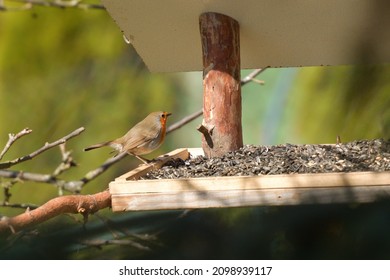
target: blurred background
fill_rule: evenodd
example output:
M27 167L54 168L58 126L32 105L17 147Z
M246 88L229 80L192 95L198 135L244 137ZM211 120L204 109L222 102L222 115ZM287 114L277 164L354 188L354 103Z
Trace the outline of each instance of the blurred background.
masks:
M82 149L91 144L121 136L133 125L152 111L161 110L172 112L169 125L202 108L202 73L150 73L132 47L126 44L118 27L103 9L66 9L35 6L25 11L0 9L0 150L7 143L9 133L16 133L26 127L31 128L33 133L17 141L5 156L3 161L26 155L49 142L59 139L79 127L84 126L86 131L66 144L79 166L60 176L67 180L80 179L87 172L97 167L110 157L110 148L105 148L85 153ZM0 241L1 259L81 259L222 258L296 259L317 258L390 258L390 210L387 202L367 205L345 205L274 207L256 207L237 209L218 209L200 210L184 213L180 211L112 213L108 208L91 217L86 226L82 226L82 217L75 215L64 215L41 225L35 230ZM390 138L390 66L378 65L268 69L256 78L265 81L264 85L253 82L242 87L244 143L259 145L319 143L335 143L338 135L343 142L361 139ZM12 185L10 202L41 204L58 195L58 190L51 185L26 182ZM180 147L201 147L201 138L196 128L202 121L198 118L184 127L169 134L161 148L146 157L151 158ZM91 194L104 190L113 179L137 166L140 161L128 156L82 189L82 194ZM14 167L19 170L50 174L61 161L61 155L57 147L29 161ZM0 207L0 216L13 216L26 210ZM21 6L11 1L6 2L8 8ZM128 241L121 244L110 244L112 239ZM242 71L242 78L250 73L251 69ZM1 189L0 200L5 198Z

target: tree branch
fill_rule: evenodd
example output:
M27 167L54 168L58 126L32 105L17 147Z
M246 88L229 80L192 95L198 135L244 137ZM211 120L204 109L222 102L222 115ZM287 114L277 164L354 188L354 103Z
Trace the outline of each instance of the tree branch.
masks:
M181 120L171 125L167 128L166 133L169 133L173 131L178 129L188 123L197 118L203 114L203 110L202 109L198 111L181 119Z
M140 250L150 251L151 249L148 247L141 244L130 239L105 239L107 240L99 239L89 239L91 240L86 240L79 242L83 245L85 245L91 247L95 247L100 248L106 245L125 245L133 247Z
M0 170L0 177L7 178L13 178L18 179L22 181L30 181L42 183L48 183L53 184L59 186L63 185L65 181L57 179L50 174L45 174L33 173L15 170Z
M39 205L26 203L14 203L0 202L0 207L16 208L29 209L35 209L39 207Z
M71 155L72 154L71 151L66 151L66 143L64 143L59 145L60 150L62 157L62 161L52 174L52 176L56 177L71 168L77 166L77 164L73 159Z
M268 69L268 66L263 68L257 69L256 69L249 74L241 80L241 86L242 86L252 81L258 81L254 78L263 72L267 69Z
M10 8L4 5L2 1L0 3L0 11L20 11L32 9L35 6L39 6L59 8L71 8L88 9L92 9L105 10L105 7L103 5L90 3L85 3L81 0L66 0L68 1L60 0L51 1L39 0L7 0L10 2L14 2L22 4L20 7L12 7Z
M9 139L5 146L0 154L0 160L2 159L5 154L10 148L14 142L15 142L22 137L26 135L31 133L32 131L32 130L28 128L24 128L24 129L16 134L9 133L11 134L7 135L9 136Z
M175 123L171 125L167 128L166 133L169 133L180 128L186 124L199 117L203 114L203 109L200 109L200 110L194 113L183 118ZM264 82L256 80L254 78L263 72L267 69L268 69L268 65L267 67L253 70L252 72L242 79L241 80L241 86L243 86L252 81L254 81L261 84Z
M86 129L84 127L80 127L71 133L56 141L51 143L46 143L44 146L28 155L21 157L17 158L13 160L1 163L0 164L0 169L5 169L25 161L33 159L33 158L47 150L54 147L64 143L68 140L78 135Z
M100 175L104 172L111 166L117 162L121 160L128 154L122 153L115 157L110 158L101 165L95 169L88 172L84 177L79 180L67 181L58 179L54 176L50 174L45 174L26 172L15 170L0 170L0 177L7 178L11 178L28 181L51 184L61 189L74 193L79 193L82 189L83 186Z
M36 209L29 211L11 218L3 217L0 220L0 233L14 233L19 231L36 225L48 220L61 214L68 213L76 214L79 213L83 215L85 220L89 214L92 214L100 210L111 206L111 196L108 190L105 191L91 195L71 195L54 198Z
M88 172L80 181L82 181L84 185L101 174L105 171L111 166L117 162L118 162L128 155L126 154L128 153L120 153L118 155L108 159L102 165L95 169Z

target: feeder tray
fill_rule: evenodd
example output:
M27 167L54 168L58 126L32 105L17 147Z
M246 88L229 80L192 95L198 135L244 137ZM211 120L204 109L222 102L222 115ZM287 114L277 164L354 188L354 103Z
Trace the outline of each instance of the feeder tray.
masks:
M151 170L160 168L170 160L179 158L185 160L191 157L202 155L203 151L199 148L181 148L161 156L151 164L141 166L117 178L109 185L112 198L112 211L128 211L211 208L257 206L345 203L368 203L389 197L390 191L390 172L358 172L336 173L298 174L274 175L209 177L198 178L164 179L145 180L140 178Z

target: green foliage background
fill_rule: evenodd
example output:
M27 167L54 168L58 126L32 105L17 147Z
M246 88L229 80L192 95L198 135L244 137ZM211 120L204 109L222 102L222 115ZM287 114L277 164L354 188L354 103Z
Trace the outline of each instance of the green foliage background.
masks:
M67 144L79 166L63 175L64 179L79 179L88 171L98 166L109 157L109 148L83 153L83 148L93 143L118 137L151 111L164 110L173 112L170 124L202 107L202 73L150 73L132 47L125 44L119 29L105 11L36 7L27 12L0 12L0 148L6 143L8 133L15 133L26 127L33 129L33 133L19 140L11 149L3 160L7 160L30 153L48 141L54 141L83 125L87 130ZM164 232L153 241L135 238L141 243L153 248L152 252L131 247L105 246L103 250L80 246L77 238L112 238L99 217L92 217L87 230L68 216L59 218L39 227L41 235L35 241L34 247L27 241L9 249L3 258L102 258L275 258L298 258L302 257L335 258L369 257L371 251L362 250L359 254L348 250L357 245L347 237L355 238L353 228L363 228L356 215L376 215L378 222L369 233L360 232L359 242L366 236L377 238L376 232L389 230L388 226L378 227L388 216L377 217L382 205L356 209L348 206L317 206L318 219L324 218L321 227L311 224L316 218L306 214L313 211L310 207L229 209L199 211L179 220L177 212L112 214L108 209L100 214L114 220L115 224L137 233ZM244 142L248 144L306 143L334 143L338 135L345 141L367 138L390 138L390 69L388 65L313 67L266 70L259 78L265 81L265 86L252 83L243 87L243 120ZM41 204L58 194L53 186L26 182L12 187L12 202ZM202 121L198 119L179 130L169 134L163 146L150 157L181 147L200 147L200 136L194 128ZM82 193L94 193L105 189L111 180L136 166L139 162L129 157L83 188ZM57 148L14 168L32 172L49 173L60 163L60 154ZM307 248L295 237L307 228L313 232L313 246ZM0 209L0 215L12 216L25 210L4 208ZM332 251L322 243L325 238L328 243L337 240L342 244ZM306 225L297 229L291 226L292 220ZM324 214L330 212L337 216L338 211L345 213L337 219ZM275 226L273 219L280 220L281 225ZM340 254L341 247L351 254ZM384 239L385 249L390 240ZM242 77L251 71L243 70ZM385 252L375 256L389 256ZM264 223L255 226L254 221ZM193 227L204 230L199 233Z

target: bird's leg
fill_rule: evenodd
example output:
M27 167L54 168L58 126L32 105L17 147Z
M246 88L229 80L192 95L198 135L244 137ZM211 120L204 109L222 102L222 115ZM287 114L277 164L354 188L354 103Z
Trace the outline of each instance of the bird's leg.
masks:
M145 164L147 164L151 162L151 161L140 156L133 153L130 154L136 157L136 158L140 160Z

